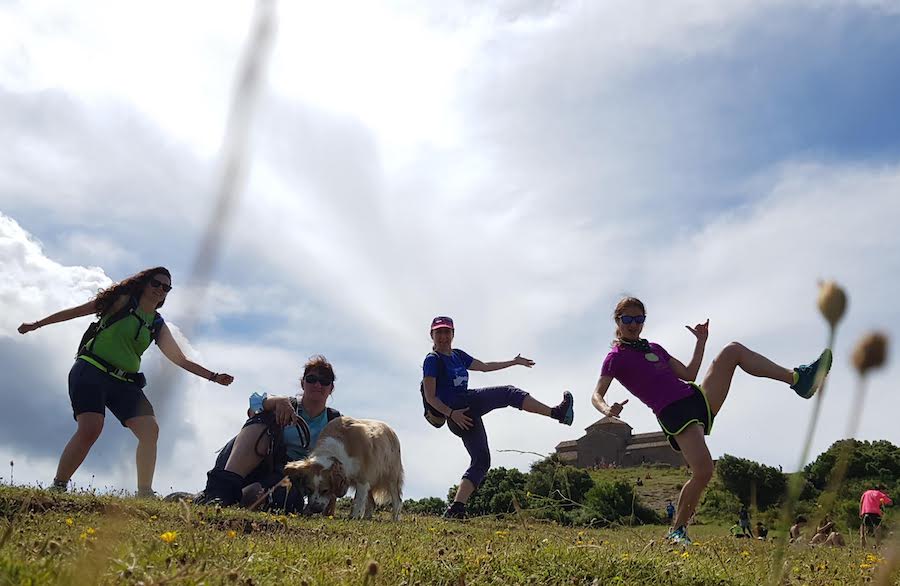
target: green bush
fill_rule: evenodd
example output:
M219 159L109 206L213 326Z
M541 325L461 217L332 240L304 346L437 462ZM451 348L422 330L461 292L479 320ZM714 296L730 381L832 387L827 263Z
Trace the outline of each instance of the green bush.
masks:
M738 518L738 512L742 504L735 494L723 488L709 488L704 494L701 502L698 508L698 514L707 519L715 519L732 523Z
M618 481L616 482L598 482L586 493L584 501L584 507L573 516L573 521L580 523L607 526L615 524L630 525L656 523L660 523L661 519L657 513L641 504L630 483Z
M508 469L500 467L489 470L482 484L473 494L467 504L466 509L468 516L478 516L510 513L514 511L513 502L514 497L521 505L525 500L525 493L526 475L517 469ZM458 486L452 486L448 493L448 501L452 503Z
M553 455L532 465L525 485L526 491L534 495L550 498L559 501L565 510L570 510L583 501L587 493L595 485L589 473L585 470L561 464L557 457Z
M761 511L779 502L786 490L787 482L786 476L778 469L743 458L739 458L725 454L716 462L716 472L724 487L735 495L743 504L750 506L755 496L755 504Z

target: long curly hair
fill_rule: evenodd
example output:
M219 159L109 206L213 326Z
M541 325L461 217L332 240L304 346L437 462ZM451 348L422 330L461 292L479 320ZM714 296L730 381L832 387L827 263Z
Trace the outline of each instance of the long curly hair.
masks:
M119 297L123 295L128 295L139 299L146 285L157 275L165 275L171 282L171 274L165 267L159 266L141 271L105 289L101 289L97 294L94 300L96 308L96 314L98 317L104 315L114 304ZM157 305L157 309L163 306L164 300Z

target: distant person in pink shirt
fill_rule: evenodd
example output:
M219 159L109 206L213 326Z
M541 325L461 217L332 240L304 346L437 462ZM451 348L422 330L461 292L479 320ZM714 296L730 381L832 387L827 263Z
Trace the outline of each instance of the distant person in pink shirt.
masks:
M592 398L593 406L608 417L618 417L628 400L609 405L604 398L613 378L654 412L673 449L680 451L691 470L692 477L683 486L668 539L672 543L690 545L687 527L702 494L713 474L713 462L704 437L710 434L714 419L726 399L735 372L739 368L752 376L776 380L788 385L802 398L810 399L820 387L831 365L832 357L830 349L825 349L814 362L791 369L786 368L736 342L729 343L714 359L700 385L696 384L708 335L709 321L686 327L696 339L692 358L687 365L672 356L660 345L640 337L647 316L643 302L633 297L626 297L617 304L613 316L616 326L612 349L606 357Z
M883 492L884 486L879 486L878 488L865 491L861 496L860 505L860 516L862 520L860 527L860 543L863 548L867 543L867 535L874 535L876 548L880 545L882 534L881 524L882 516L882 507L886 505L892 505L892 501L888 495Z

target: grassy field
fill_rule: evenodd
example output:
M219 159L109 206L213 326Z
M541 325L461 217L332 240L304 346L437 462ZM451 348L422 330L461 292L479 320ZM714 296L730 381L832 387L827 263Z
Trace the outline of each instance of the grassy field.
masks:
M522 518L446 522L438 518L405 516L399 524L383 520L352 522L345 519L289 517L93 495L54 495L33 489L1 487L0 498L0 584L425 584L683 584L747 585L764 583L769 573L774 543L729 538L722 527L700 526L692 532L697 544L687 549L666 545L662 526L600 530L569 528ZM838 550L797 546L789 550L786 565L789 584L857 584L872 580L883 563L882 552L864 551L856 547Z

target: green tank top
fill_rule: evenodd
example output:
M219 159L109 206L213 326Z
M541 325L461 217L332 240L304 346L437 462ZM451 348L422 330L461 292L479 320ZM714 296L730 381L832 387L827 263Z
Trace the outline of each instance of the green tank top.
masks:
M88 343L91 352L116 367L126 372L135 373L140 370L141 356L152 343L150 328L155 317L155 312L149 313L136 308L133 315L129 315L108 327L100 331L93 341ZM87 356L81 355L80 358L102 369L101 365Z

